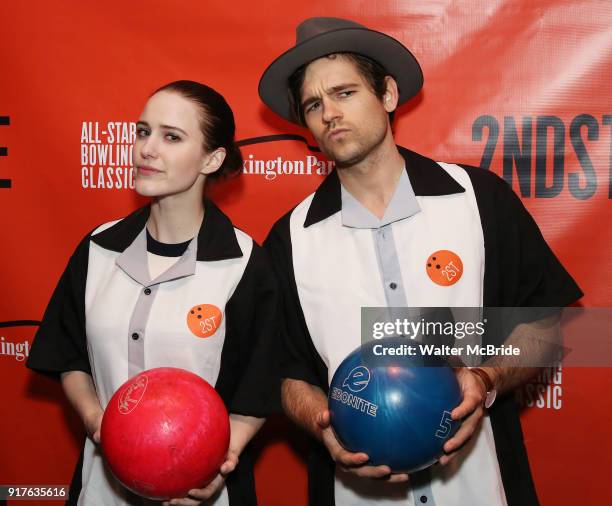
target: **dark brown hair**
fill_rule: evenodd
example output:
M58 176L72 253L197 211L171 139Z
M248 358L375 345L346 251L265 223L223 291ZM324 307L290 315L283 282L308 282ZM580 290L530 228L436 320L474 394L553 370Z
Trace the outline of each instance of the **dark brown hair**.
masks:
M156 90L153 94L163 91L170 91L175 92L192 101L198 106L201 112L200 117L200 126L204 139L204 149L208 152L220 148L225 148L226 156L219 170L207 176L211 180L234 176L241 173L243 166L243 160L241 152L235 142L235 124L233 112L222 95L213 89L203 84L187 80L178 80L165 85Z
M356 53L344 52L327 55L328 58L337 55L352 62L360 74L366 81L376 96L382 101L387 88L385 78L389 76L393 77L382 65L368 57ZM306 69L310 62L296 70L288 79L288 87L289 99L294 119L305 126L304 113L301 107L301 93ZM389 113L389 121L393 122L394 112Z

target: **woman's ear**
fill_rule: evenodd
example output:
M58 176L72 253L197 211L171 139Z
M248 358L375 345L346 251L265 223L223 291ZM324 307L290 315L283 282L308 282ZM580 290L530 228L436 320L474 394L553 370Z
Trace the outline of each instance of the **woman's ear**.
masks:
M203 167L200 174L210 175L220 169L225 159L226 155L226 149L222 147L219 147L205 156Z

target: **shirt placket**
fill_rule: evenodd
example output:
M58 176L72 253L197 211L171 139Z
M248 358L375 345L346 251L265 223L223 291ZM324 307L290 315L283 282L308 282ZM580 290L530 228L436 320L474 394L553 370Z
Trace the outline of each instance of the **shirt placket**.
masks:
M375 242L379 267L387 304L388 308L401 307L405 307L407 302L404 285L402 280L400 263L394 241L392 224L388 224L372 230L373 237Z
M389 322L405 315L405 308L407 304L406 292L402 277L399 258L393 235L393 224L391 223L372 230L372 234L375 246L380 274L383 285L387 306ZM410 481L415 505L436 506L431 489L431 474L427 468L411 475Z
M159 285L145 286L141 291L136 302L129 324L128 337L128 370L129 378L145 370L145 345L147 322L148 322L152 307L159 289Z
M148 325L153 305L161 288L161 284L194 274L197 254L197 241L193 240L178 261L155 279L151 280L149 275L146 236L146 229L143 229L133 242L120 256L117 260L117 265L135 281L142 286L131 315L126 337L128 350L128 377L132 377L146 369L146 362L145 349Z

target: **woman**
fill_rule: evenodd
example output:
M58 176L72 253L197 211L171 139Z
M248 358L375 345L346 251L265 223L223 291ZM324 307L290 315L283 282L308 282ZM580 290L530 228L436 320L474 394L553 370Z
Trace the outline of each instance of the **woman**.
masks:
M262 249L248 235L234 228L229 219L211 202L202 198L207 181L242 171L242 157L234 142L235 127L232 111L219 93L204 85L189 81L177 81L160 88L150 97L139 120L133 158L136 174L136 192L152 199L150 204L121 220L101 225L86 237L76 249L54 293L32 347L28 367L60 376L64 391L83 421L88 437L85 444L82 467L74 482L83 484L70 498L79 504L139 504L143 501L127 491L109 475L99 449L100 426L104 408L117 388L130 377L146 369L170 365L193 371L215 386L230 412L231 437L228 455L216 478L206 488L190 491L188 498L175 498L169 503L191 505L210 498L206 504L224 505L255 504L251 457L244 449L276 402L277 388L276 376L277 292L270 265Z

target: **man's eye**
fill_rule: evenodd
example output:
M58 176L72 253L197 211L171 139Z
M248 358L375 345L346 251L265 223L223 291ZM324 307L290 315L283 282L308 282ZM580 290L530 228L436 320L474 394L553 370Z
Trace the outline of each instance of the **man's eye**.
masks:
M311 104L311 105L307 107L306 111L307 113L310 112L314 111L320 107L320 102L315 102Z
M339 96L342 98L346 98L351 96L351 95L355 93L353 90L347 90L345 91L339 92Z

